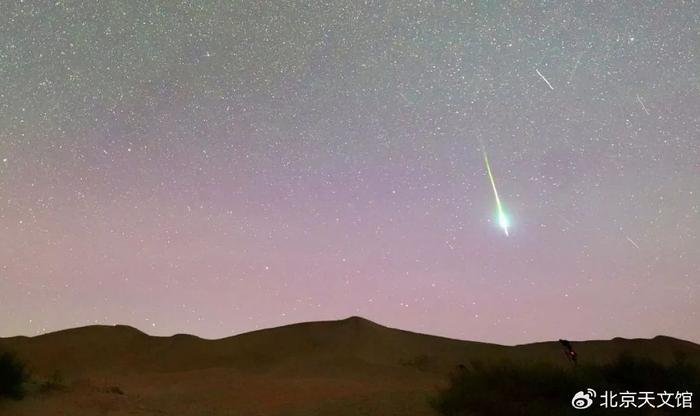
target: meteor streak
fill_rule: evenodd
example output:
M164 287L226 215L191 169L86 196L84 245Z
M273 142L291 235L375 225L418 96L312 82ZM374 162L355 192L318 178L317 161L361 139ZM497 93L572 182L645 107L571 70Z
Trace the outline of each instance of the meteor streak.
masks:
M493 175L490 166L488 158L485 149L482 149L484 157L484 160L489 178L491 183L495 198L497 206L498 214L498 223L500 227L504 230L506 236L510 236L509 235L508 229L510 225L510 222L506 214L503 209L498 193Z
M550 83L538 69L536 69L537 74L543 79L551 90L555 90L554 89Z

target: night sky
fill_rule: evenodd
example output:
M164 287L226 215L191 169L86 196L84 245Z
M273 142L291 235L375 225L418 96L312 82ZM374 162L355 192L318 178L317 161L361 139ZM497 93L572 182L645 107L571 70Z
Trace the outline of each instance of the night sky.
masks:
M591 2L585 1L519 2L264 2L76 1L0 1L0 336L29 335L89 324L128 324L158 336L184 332L212 338L302 321L338 319L356 314L389 326L457 338L511 344L560 338L587 339L665 335L700 341L700 2L682 1ZM511 223L507 236L499 226L496 203L482 152L486 151L500 198Z

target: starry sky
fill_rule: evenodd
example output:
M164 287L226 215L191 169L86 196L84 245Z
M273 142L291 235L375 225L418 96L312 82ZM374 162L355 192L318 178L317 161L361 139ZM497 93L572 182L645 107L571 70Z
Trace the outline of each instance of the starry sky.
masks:
M29 335L89 324L129 324L156 336L187 332L211 339L294 322L362 316L388 326L457 338L512 344L561 338L590 339L671 335L700 343L700 3L691 1L374 2L78 1L36 2L0 0L0 335ZM495 199L483 161L486 150L501 200L512 222L508 237L498 226Z

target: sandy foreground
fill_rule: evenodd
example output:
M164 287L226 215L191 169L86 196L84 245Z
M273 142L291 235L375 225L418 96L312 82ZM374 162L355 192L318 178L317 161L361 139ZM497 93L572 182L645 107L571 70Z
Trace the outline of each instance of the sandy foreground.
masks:
M243 374L227 369L208 369L178 373L137 375L130 377L108 377L77 381L66 391L32 394L21 402L6 402L0 405L0 414L17 415L200 415L313 415L317 414L358 415L368 414L404 415L408 414L423 415L433 415L425 399L431 392L432 386L424 380L406 380L402 382L395 378L375 379L283 378L270 375ZM112 392L116 385L124 394Z

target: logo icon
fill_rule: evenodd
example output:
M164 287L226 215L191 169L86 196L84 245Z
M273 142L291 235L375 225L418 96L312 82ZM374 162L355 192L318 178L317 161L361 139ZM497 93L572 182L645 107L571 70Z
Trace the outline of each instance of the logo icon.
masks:
M589 408L593 404L593 400L596 396L596 392L593 389L589 388L584 391L580 391L575 394L572 399L571 403L574 408L580 410Z

